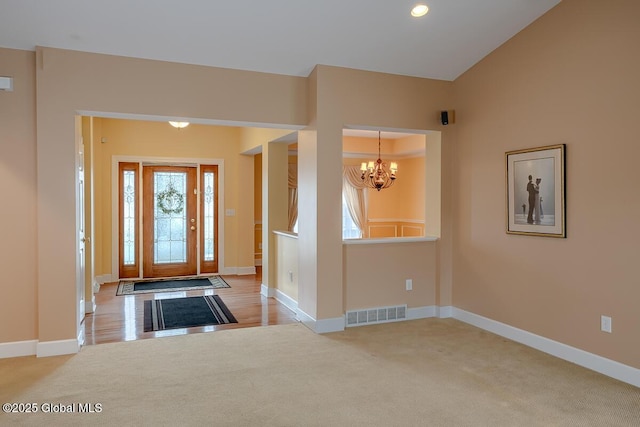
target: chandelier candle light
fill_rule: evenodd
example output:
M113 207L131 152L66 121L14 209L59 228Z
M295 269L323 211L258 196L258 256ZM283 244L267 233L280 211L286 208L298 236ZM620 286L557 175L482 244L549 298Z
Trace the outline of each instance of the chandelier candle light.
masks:
M368 163L364 162L361 165L362 176L361 177L364 183L367 187L374 188L378 191L390 187L395 181L398 167L396 162L391 162L389 167L390 173L386 168L386 163L383 163L381 159L380 148L381 132L379 130L378 147L378 157L376 162L370 161Z

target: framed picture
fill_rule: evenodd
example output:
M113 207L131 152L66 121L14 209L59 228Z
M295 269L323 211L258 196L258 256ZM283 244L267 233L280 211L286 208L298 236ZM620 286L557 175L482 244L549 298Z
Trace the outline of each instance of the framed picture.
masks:
M507 233L529 235L566 238L565 209L565 144L556 145L506 152L507 224Z

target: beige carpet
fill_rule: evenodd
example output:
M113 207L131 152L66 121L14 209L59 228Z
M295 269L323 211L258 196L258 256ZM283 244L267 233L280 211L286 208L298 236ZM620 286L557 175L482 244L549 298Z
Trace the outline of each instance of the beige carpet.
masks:
M101 403L101 413L84 414L74 413L0 414L0 425L120 425L309 426L640 426L640 389L633 387L451 319L426 319L390 324L351 328L341 333L316 335L300 324L241 329L85 347L78 355L38 359L31 357L0 360L0 402L35 402L39 404Z

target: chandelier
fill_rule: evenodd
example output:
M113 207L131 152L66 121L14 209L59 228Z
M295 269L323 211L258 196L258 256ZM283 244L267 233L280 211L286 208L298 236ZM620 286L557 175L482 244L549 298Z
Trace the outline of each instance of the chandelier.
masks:
M378 141L378 157L376 161L363 162L361 165L362 176L361 177L365 186L376 189L378 191L390 187L395 181L398 168L396 161L390 163L389 171L387 171L387 165L381 160L380 149L381 132L379 130Z

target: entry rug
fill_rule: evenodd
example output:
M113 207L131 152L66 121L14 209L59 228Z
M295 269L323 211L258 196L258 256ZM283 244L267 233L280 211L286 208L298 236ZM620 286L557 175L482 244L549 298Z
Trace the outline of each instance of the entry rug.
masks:
M218 295L209 295L207 296L201 296L181 298L150 300L144 301L144 331L146 332L170 329L183 328L234 323L238 323L233 315Z
M116 295L128 295L159 292L182 291L206 289L210 289L231 288L221 276L211 276L209 277L199 277L177 278L146 281L127 282L121 281L118 286Z

